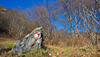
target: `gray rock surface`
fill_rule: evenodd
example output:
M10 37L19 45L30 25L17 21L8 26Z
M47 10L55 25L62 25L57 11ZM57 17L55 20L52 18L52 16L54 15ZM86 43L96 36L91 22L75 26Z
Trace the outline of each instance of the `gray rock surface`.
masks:
M38 27L40 28L37 28L34 30L24 38L23 39L16 42L11 50L12 53L16 53L16 54L20 55L22 51L29 51L34 50L40 48L41 48L42 43L43 39L42 31L42 27ZM40 33L38 34L39 36L37 40L34 36L33 37L34 33ZM36 36L37 38L37 35Z

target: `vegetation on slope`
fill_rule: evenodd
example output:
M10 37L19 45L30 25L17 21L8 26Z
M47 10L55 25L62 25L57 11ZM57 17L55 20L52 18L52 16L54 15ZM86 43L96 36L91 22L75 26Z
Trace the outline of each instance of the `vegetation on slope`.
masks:
M8 51L3 52L0 56L3 57L67 57L65 56L70 57L99 57L100 56L100 52L98 52L95 48L94 49L92 45L88 45L81 47L62 47L59 45L60 46L49 45L45 44L43 48L40 49L27 52L23 51L21 55L20 56L16 54L12 53L11 52L10 50ZM16 41L17 40L13 40L10 38L8 39L5 40L5 41L1 41L0 43L0 47L2 45L6 45L2 48L8 49L11 49L13 45ZM4 38L2 39L3 40L4 40Z

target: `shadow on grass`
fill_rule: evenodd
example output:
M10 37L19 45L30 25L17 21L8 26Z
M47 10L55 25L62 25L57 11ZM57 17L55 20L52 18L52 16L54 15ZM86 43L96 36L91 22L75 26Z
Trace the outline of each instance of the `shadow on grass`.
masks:
M12 49L8 49L2 48L0 50L0 55L3 53L10 51Z
M46 50L48 48L46 46L42 46L42 49Z

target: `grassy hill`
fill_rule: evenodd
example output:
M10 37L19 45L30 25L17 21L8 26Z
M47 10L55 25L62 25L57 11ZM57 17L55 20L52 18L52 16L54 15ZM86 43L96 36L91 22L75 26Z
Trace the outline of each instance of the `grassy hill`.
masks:
M0 38L0 57L67 57L65 56L70 57L100 57L100 52L96 51L95 47L94 49L92 45L88 45L81 47L64 47L49 45L44 45L44 47L40 49L36 50L34 50L27 52L23 51L21 55L20 56L16 54L11 53L10 49L11 49L14 44L18 39L6 38L7 39L3 38Z

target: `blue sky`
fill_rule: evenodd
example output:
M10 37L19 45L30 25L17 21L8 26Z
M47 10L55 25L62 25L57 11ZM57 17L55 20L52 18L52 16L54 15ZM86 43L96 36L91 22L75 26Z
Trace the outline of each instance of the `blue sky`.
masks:
M6 8L12 7L12 8L16 9L16 7L19 7L23 10L30 7L34 5L39 5L39 3L43 3L43 0L0 0L0 4Z

